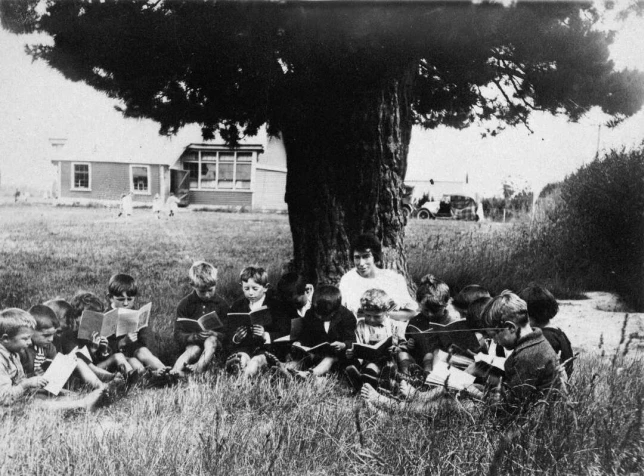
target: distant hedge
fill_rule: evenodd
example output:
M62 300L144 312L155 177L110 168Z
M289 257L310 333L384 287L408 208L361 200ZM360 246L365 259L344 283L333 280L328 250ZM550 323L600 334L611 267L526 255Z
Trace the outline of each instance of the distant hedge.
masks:
M584 166L564 181L561 188L561 200L554 223L557 230L561 271L571 272L579 278L586 289L616 290L631 304L639 310L644 310L644 141L638 148L630 151L612 151L602 158Z

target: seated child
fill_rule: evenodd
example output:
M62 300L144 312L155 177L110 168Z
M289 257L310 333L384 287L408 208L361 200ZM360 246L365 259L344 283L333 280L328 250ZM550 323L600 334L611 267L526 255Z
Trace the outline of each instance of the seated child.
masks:
M505 361L505 378L500 389L500 396L504 404L504 409L510 412L523 409L557 385L556 355L544 337L540 329L532 329L529 322L526 303L510 291L505 291L493 299L485 308L483 317L486 327L498 329L486 331L498 344L514 352ZM407 387L402 391L412 400L408 407L415 411L426 412L435 409L440 395L446 391L440 387L429 393L415 392ZM363 388L362 396L366 401L385 408L400 408L403 404L379 393L372 387ZM478 399L482 395L475 389L465 391Z
M37 323L32 336L32 344L20 356L24 371L27 376L40 375L45 372L42 363L51 361L58 353L56 345L57 339L61 330L57 315L52 309L44 305L34 305L28 311ZM93 389L103 389L105 386L91 368L84 355L79 353L76 367L73 376L85 385ZM96 369L99 373L103 373L106 381L114 380L114 375L103 370Z
M268 287L268 274L262 267L247 267L240 273L240 282L244 296L232 304L229 313L248 313L265 307L269 311L264 317L263 325L258 324L252 325L252 333L244 326L231 330L232 335L228 336L229 349L231 354L227 361L227 369L236 372L241 370L244 377L250 377L256 375L268 366L266 351L269 345L276 339L289 334L290 330L290 319L285 315L277 312L278 303L266 295Z
M564 364L564 368L568 378L569 378L573 370L573 353L571 344L567 336L560 328L553 326L550 322L558 312L558 303L552 294L545 287L535 284L531 284L519 293L519 297L527 303L529 319L531 326L541 329L544 337L550 344L559 358L559 362Z
M391 377L388 373L395 373L397 356L400 351L399 345L404 341L404 327L397 321L392 320L387 313L396 305L383 290L377 289L370 289L365 292L361 299L360 315L365 316L357 320L355 335L355 343L372 345L392 336L392 345L386 355L374 362L365 361L357 365L349 365L345 371L350 382L356 390L361 387L363 383L369 383L374 387L381 385L391 385ZM347 349L346 353L347 359L354 359L353 349Z
M452 302L453 308L459 313L462 318L466 318L469 306L472 303L478 299L483 298L491 298L489 291L479 285L466 285L454 298Z
M496 343L513 352L506 360L504 369L505 377L501 395L508 406L523 407L545 393L554 386L558 385L557 370L557 356L539 328L532 328L529 321L527 304L515 294L509 291L504 291L493 299L485 308L483 316L486 327L499 329L487 331L488 335L494 339Z
M94 293L80 291L75 294L70 303L75 312L73 327L61 333L60 338L61 352L67 354L72 351L74 347L80 347L87 346L91 356L93 365L98 368L109 372L113 374L116 372L122 373L123 377L132 381L138 379L139 373L130 364L126 358L122 353L113 353L109 345L107 338L98 336L96 333L91 340L86 340L78 339L78 327L83 310L90 310L98 312L105 312L103 303Z
M139 372L143 372L145 368L158 372L171 369L163 364L149 349L146 344L146 337L149 331L147 326L138 332L132 333L118 338L114 336L108 339L113 353L123 353L132 367ZM109 279L107 297L109 301L109 306L113 309L122 308L129 309L133 309L138 291L134 278L126 274L115 274Z
M24 399L47 385L47 380L42 376L37 375L27 379L18 354L26 352L31 343L31 338L36 322L32 316L25 311L15 308L9 308L0 312L0 405L10 405ZM36 406L48 410L95 409L105 393L99 388L82 399L74 399L60 398L55 401L38 401Z
M469 304L465 317L469 327L472 329L485 329L485 324L482 318L483 312L487 304L493 299L489 297L480 297ZM499 349L502 352L494 354L502 357L505 355L502 351L502 347L494 345L491 340L486 338L485 331L476 331L475 333L480 345L480 351L487 353L491 350Z
M434 363L434 359L438 357L438 352L441 348L441 343L437 335L425 336L421 337L417 335L430 329L430 323L447 324L459 320L460 316L455 313L450 314L448 307L450 299L449 288L447 284L432 275L428 274L422 278L417 291L417 298L420 308L420 313L414 317L408 322L406 332L406 345L401 358L401 371L407 373L410 365L414 362L421 366L425 372L431 372Z
M224 319L228 311L228 303L222 298L216 294L217 268L213 265L204 261L194 262L189 271L189 278L193 291L181 300L177 308L177 318L197 320L204 315L215 311L220 320ZM198 373L204 372L211 363L217 350L222 348L224 337L223 332L209 330L198 332L189 332L182 328L180 321L175 321L174 336L176 341L184 350L173 366L172 373L185 377L186 371Z
M326 342L330 343L333 350L333 355L312 355L310 363L315 364L310 370L310 374L317 377L328 373L336 363L346 360L346 352L355 340L355 334L357 322L354 314L341 304L341 293L337 287L330 285L324 285L316 289L313 295L311 308L306 314L303 320L301 332L298 343L307 347L313 347Z

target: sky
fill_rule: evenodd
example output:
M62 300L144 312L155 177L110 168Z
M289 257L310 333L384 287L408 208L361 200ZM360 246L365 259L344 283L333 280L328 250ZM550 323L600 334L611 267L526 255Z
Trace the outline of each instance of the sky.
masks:
M56 172L51 164L52 148L48 139L64 137L69 143L110 144L147 143L152 148L163 147L169 140L158 136L158 124L145 120L126 119L113 108L117 102L81 83L71 82L42 62L33 62L24 50L24 45L48 41L44 37L12 35L0 28L0 184L3 188L26 187L51 190ZM616 148L637 146L644 140L644 112L640 112L612 130L602 125L608 118L592 109L578 124L569 123L566 118L537 113L532 116L530 126L533 132L522 126L507 129L497 137L482 138L483 127L473 127L463 130L444 128L427 131L417 128L413 130L408 161L407 180L438 180L461 181L468 177L473 190L484 196L500 195L503 181L509 176L529 183L533 189L539 189L547 183L560 180L594 158L596 153ZM629 68L644 71L644 19L632 18L622 23L607 22L607 27L617 30L617 37L611 48L611 56L618 69Z

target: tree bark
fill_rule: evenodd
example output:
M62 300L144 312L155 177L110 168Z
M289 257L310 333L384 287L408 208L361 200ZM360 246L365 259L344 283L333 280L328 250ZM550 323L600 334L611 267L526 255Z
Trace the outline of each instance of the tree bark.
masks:
M329 84L319 85L328 91L325 95L312 94L309 88L302 91L290 91L292 97L288 109L288 119L282 122L281 130L287 155L287 180L286 193L294 250L294 267L308 276L316 276L319 283L336 283L353 265L349 254L351 241L362 233L372 232L381 240L383 247L383 267L395 269L407 276L407 264L404 249L405 219L402 212L402 197L412 123L411 92L417 63L411 61L375 84L336 76L337 88L329 95ZM298 79L297 84L308 83Z

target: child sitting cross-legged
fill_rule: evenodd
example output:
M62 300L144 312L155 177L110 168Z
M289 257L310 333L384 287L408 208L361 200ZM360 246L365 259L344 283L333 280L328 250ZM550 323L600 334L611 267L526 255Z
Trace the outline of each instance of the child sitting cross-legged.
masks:
M37 323L30 314L20 309L10 308L0 312L0 405L11 405L20 401L25 401L27 397L34 395L38 391L46 387L49 381L41 375L37 375L27 378L21 363L20 354L25 353L31 345L31 338ZM46 410L59 410L57 411L84 409L91 410L95 409L104 396L104 389L99 389L92 392L82 399L73 399L66 397L59 398L52 400L35 400L36 407Z
M73 297L70 304L74 310L74 314L72 327L66 331L63 331L60 336L61 351L66 354L70 352L76 347L81 348L86 345L91 355L92 362L97 368L108 372L112 375L117 372L132 383L136 381L140 375L131 365L123 354L119 352L116 353L112 352L107 338L102 337L95 333L90 340L78 339L78 333L79 321L83 311L88 310L104 313L105 309L103 302L93 293L84 291L79 291ZM97 373L100 379L102 377Z
M113 353L122 353L127 359L132 368L138 372L142 372L146 369L151 370L155 376L161 376L170 372L170 367L165 366L148 348L146 342L146 338L149 333L148 327L144 327L139 331L119 337L114 336L108 339ZM107 297L109 301L109 306L113 309L134 309L138 288L133 277L127 274L115 274L109 279Z
M346 352L355 340L356 320L354 314L341 304L341 293L337 287L330 285L324 285L319 287L314 291L311 308L306 314L303 319L301 332L298 341L294 344L300 344L306 347L313 347L328 342L331 348L331 353L321 354L314 353L303 360L301 366L300 376L312 375L317 377L322 376L329 372L335 364L346 362ZM301 367L308 367L308 370Z
M377 289L371 289L362 294L360 312L363 317L357 320L355 335L355 343L372 345L391 337L392 344L385 354L373 361L355 362L344 370L352 386L357 390L365 383L369 383L372 387L384 386L390 386L397 368L397 361L400 350L399 344L404 341L404 327L397 321L392 320L387 313L396 305L383 290ZM348 359L355 359L354 352L349 348L346 353Z
M401 358L401 373L412 373L408 370L415 363L421 366L426 373L431 372L436 357L442 346L438 335L425 336L421 339L419 334L429 330L432 323L448 324L461 319L457 313L450 313L449 307L450 299L450 291L448 285L432 275L428 274L422 278L417 291L417 300L421 311L409 321L406 330L406 341Z
M290 320L288 315L278 311L279 303L275 300L267 296L268 284L268 275L264 268L258 267L246 267L240 274L240 282L244 296L232 304L229 313L248 313L264 309L268 310L263 315L261 324L254 324L250 329L244 326L229 330L233 334L228 336L229 349L231 353L226 363L226 368L230 371L236 373L240 371L245 378L254 376L267 367L273 358L272 354L267 354L268 346L276 339L289 334L290 328Z
M27 376L44 374L44 367L57 355L58 351L56 344L62 331L57 315L51 308L45 305L34 305L28 311L37 323L32 336L32 343L20 356L24 371ZM85 360L87 356L79 352L77 356L77 364L72 378L72 382L80 381L82 385L95 389L103 389L105 385L92 369L92 364ZM106 382L113 380L115 375L105 371L101 371Z
M185 377L186 372L200 373L207 370L213 359L217 350L222 349L224 333L219 331L205 330L198 332L191 332L185 329L179 319L199 320L204 315L215 312L220 320L224 319L228 311L228 303L216 293L217 275L217 268L210 263L203 261L196 261L190 268L188 274L193 291L182 299L177 308L177 321L175 322L174 335L175 340L184 350L173 366L172 373Z

